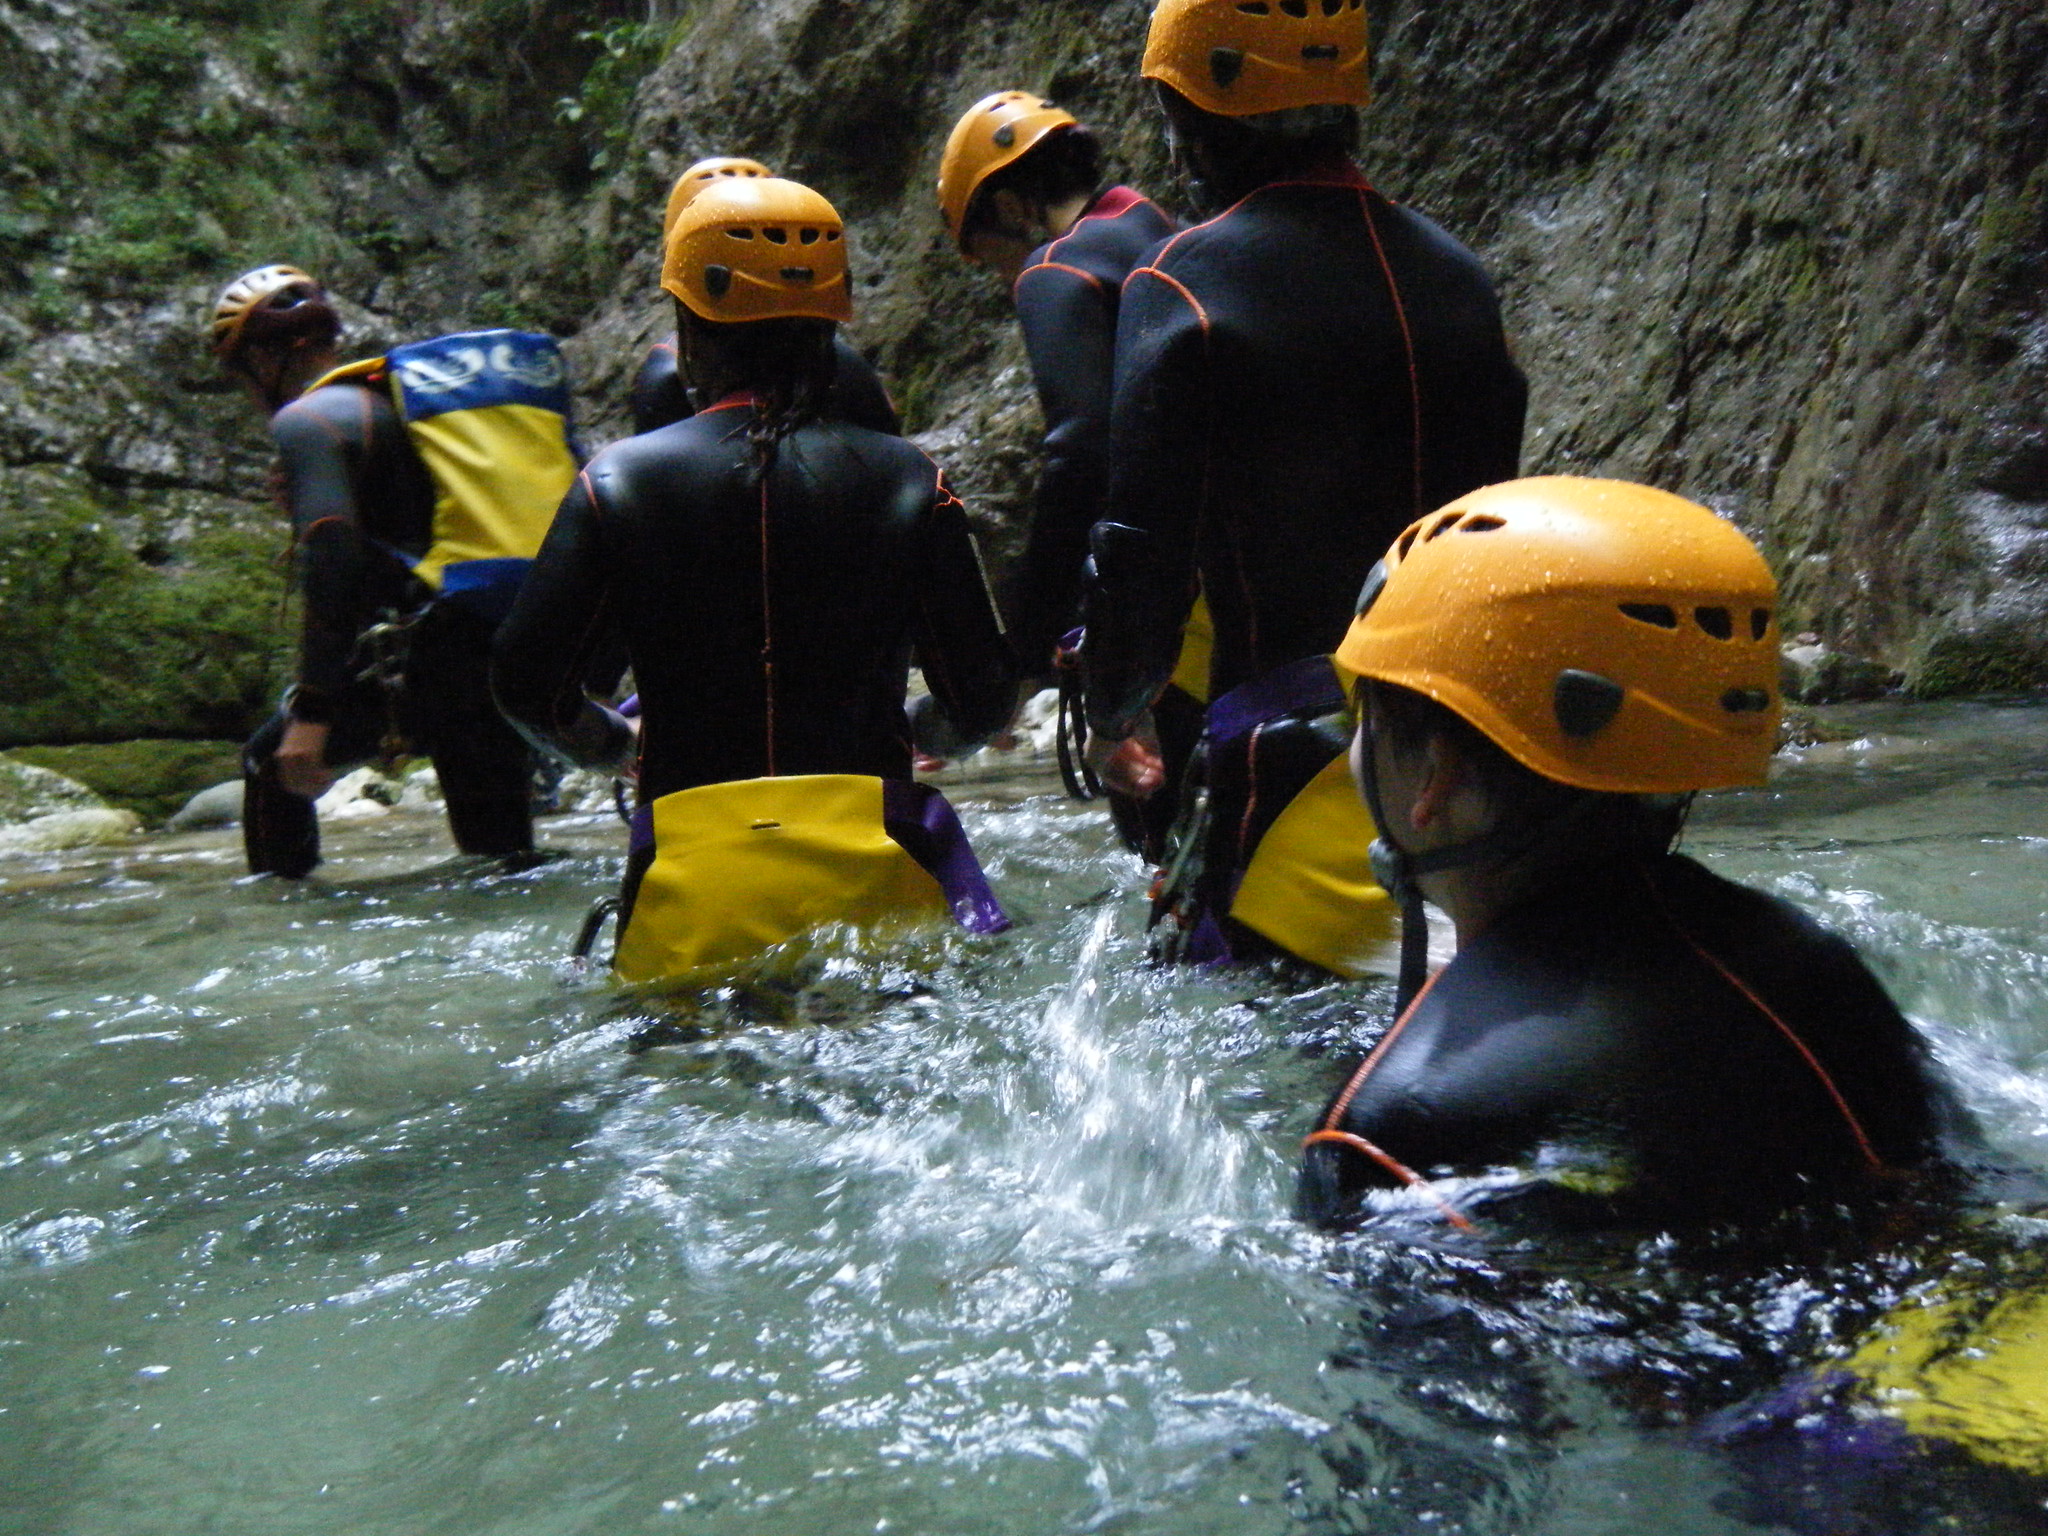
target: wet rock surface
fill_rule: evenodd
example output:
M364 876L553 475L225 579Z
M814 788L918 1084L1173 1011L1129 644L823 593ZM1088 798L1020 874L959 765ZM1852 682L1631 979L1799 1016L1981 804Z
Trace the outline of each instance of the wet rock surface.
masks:
M1112 171L1175 202L1154 115L1135 77L1147 6L1140 0L999 7L981 0L615 0L293 0L279 7L0 0L0 132L11 166L0 257L0 743L243 734L272 700L291 647L260 428L192 341L219 280L256 261L286 258L319 269L344 303L354 349L478 323L541 327L567 336L592 445L624 433L626 387L642 349L673 323L656 287L655 234L668 179L701 153L746 152L824 189L851 222L861 343L878 359L912 431L953 473L998 561L1014 549L1033 474L1037 414L1003 294L950 251L931 201L938 151L950 118L988 89L1022 83L1048 92L1102 130ZM2030 0L1762 8L1729 0L1380 1L1375 7L1378 93L1361 158L1379 185L1464 237L1492 264L1533 390L1527 468L1643 477L1712 504L1760 538L1786 583L1787 622L1932 694L2037 686L2048 670L2048 15Z

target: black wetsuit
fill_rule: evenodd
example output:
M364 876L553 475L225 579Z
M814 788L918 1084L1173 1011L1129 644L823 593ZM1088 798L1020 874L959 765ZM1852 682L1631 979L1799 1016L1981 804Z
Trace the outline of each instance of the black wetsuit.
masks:
M1297 1208L1307 1220L1337 1224L1356 1214L1363 1191L1406 1183L1400 1169L1425 1177L1550 1164L1616 1189L1620 1206L1660 1219L1759 1213L1869 1186L1877 1167L1902 1170L1931 1160L1946 1140L1967 1141L1968 1120L1934 1072L1925 1046L1848 944L1784 901L1727 881L1675 853L1653 863L1570 872L1532 893L1459 953L1326 1108L1316 1125L1363 1142L1312 1141L1305 1154Z
M1111 407L1118 308L1123 282L1144 256L1178 228L1162 210L1129 188L1116 186L1097 194L1068 232L1035 252L1013 286L1013 297L1045 424L1035 510L1025 549L1005 604L1008 626L1027 677L1049 681L1057 642L1076 622L1089 531L1101 514L1107 483L1107 444Z
M531 764L527 747L495 711L487 688L491 623L453 601L439 601L409 568L431 545L435 487L384 390L351 379L314 390L276 412L271 424L297 543L297 575L305 604L298 678L287 709L265 725L245 748L244 840L251 870L300 878L319 863L319 834L313 804L278 785L273 756L291 719L329 725L325 761L337 770L369 759L392 735L433 758L454 839L466 853L507 856L531 849ZM402 685L394 695L360 675L370 659L362 637L383 618L421 616L408 628Z
M910 775L912 735L903 700L913 649L945 722L964 743L983 740L1006 720L1015 684L1010 653L989 599L963 508L931 461L905 441L838 422L813 422L780 443L763 486L747 434L755 412L742 395L661 430L616 444L592 461L566 498L498 643L493 678L501 707L532 739L591 767L614 764L627 744L624 724L580 685L611 627L624 637L642 702L639 791L642 804L700 785L780 774Z
M897 411L871 363L841 335L835 336L836 373L822 413L826 418L846 422L892 436L901 432ZM678 368L677 342L673 335L651 348L633 383L630 402L635 434L643 434L691 416L694 410Z
M1171 238L1126 280L1118 324L1107 509L1098 547L1086 601L1089 724L1105 738L1121 738L1170 678L1198 572L1216 627L1211 698L1299 658L1331 651L1343 636L1365 574L1407 522L1464 492L1516 475L1527 387L1506 346L1495 292L1475 256L1433 223L1375 193L1347 161L1321 175L1262 187L1217 217Z

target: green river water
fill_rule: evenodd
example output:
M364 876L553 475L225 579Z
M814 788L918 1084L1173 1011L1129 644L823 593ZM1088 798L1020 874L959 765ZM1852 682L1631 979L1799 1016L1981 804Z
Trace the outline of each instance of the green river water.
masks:
M802 995L729 1005L685 1042L628 1054L648 1015L561 961L581 912L616 879L621 836L609 817L555 818L544 837L567 856L528 874L488 876L449 858L438 821L408 814L336 830L322 875L300 888L243 878L232 832L0 867L0 1531L71 1536L354 1536L358 1533L1215 1533L1472 1531L1567 1535L1768 1531L1730 1500L1731 1473L1646 1381L1708 1409L1845 1344L1927 1257L1755 1264L1724 1284L1669 1279L1669 1244L1547 1254L1540 1243L1442 1243L1419 1212L1340 1245L1289 1220L1296 1143L1333 1081L1382 1024L1386 989L1356 985L1285 996L1252 977L1200 980L1143 967L1137 864L1112 850L1100 816L1029 780L953 792L1017 930L831 967ZM2048 708L1868 705L1827 712L1832 742L1786 757L1770 790L1715 797L1698 812L1687 845L1718 869L1785 894L1851 935L1919 1023L2006 1161L2048 1169ZM1897 1531L2041 1529L1960 1489L1934 1513L1898 1512ZM1409 1301L1442 1313L1420 1332L1400 1324Z

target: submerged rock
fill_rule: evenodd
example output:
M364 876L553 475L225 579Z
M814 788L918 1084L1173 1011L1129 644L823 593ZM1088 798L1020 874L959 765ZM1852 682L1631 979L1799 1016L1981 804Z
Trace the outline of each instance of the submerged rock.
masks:
M131 841L142 832L142 819L132 811L107 807L55 811L15 825L0 827L0 857L48 854L76 849L120 845Z
M1816 641L1788 645L1781 651L1781 688L1786 699L1805 704L1835 703L1875 699L1895 689L1902 680L1901 675L1882 663L1834 651Z
M10 756L0 756L0 825L23 822L58 811L103 808L104 802L91 788L47 767L25 762Z
M406 785L404 781L387 776L374 767L364 766L353 770L339 778L314 804L320 819L349 820L378 818L389 814L392 808L401 804L405 797Z
M238 825L242 815L244 787L240 779L216 784L193 795L165 824L165 829L173 832L197 830Z

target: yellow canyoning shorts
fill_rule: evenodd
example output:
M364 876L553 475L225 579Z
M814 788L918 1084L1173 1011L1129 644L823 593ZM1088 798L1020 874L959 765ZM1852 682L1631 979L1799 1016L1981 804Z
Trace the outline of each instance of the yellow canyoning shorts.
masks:
M861 775L810 775L747 780L703 786L666 795L651 806L655 855L641 882L614 962L622 981L708 983L775 947L826 925L843 924L875 929L946 921L952 913L940 883L885 829L883 780Z
M1907 1304L1891 1312L1845 1365L1861 1381L1872 1402L1914 1434L1959 1446L1983 1461L2037 1476L2048 1476L2048 1294L2032 1290L1994 1300L1965 1292Z
M1296 795L1259 841L1231 904L1229 915L1298 957L1345 977L1394 973L1398 968L1401 911L1374 878L1368 851L1377 833L1350 774L1348 755L1341 752Z

